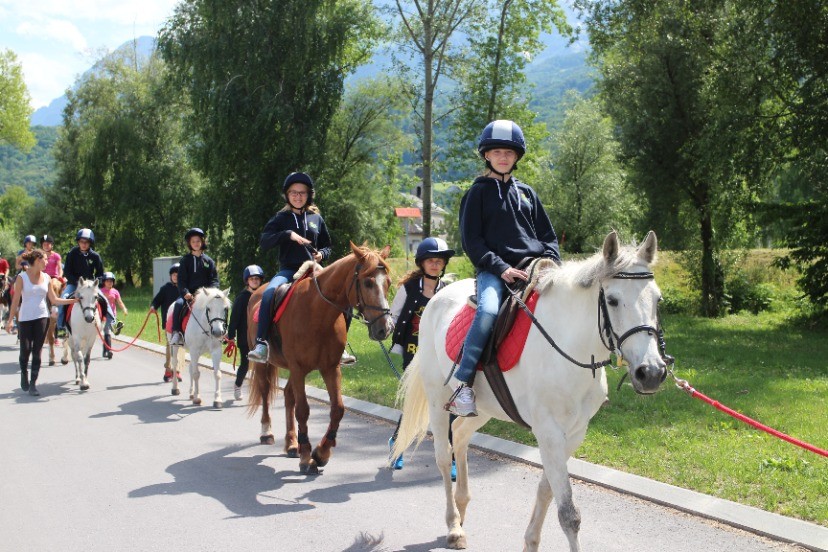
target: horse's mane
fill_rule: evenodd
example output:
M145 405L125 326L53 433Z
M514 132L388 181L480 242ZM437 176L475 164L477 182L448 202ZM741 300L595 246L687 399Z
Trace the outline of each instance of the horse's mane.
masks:
M203 303L205 303L211 298L211 294L209 292L214 290L217 291L228 309L231 303L228 298L224 295L223 291L217 288L212 288L204 287L199 289L198 289L194 295L193 307L201 307Z
M540 276L536 289L541 293L556 285L562 285L572 287L590 288L597 281L612 277L620 272L630 271L635 267L646 266L645 262L639 257L637 248L634 244L621 248L613 260L607 264L601 251L586 259L577 261L568 261L544 272Z
M360 270L360 275L369 274L376 270L379 266L383 267L386 273L390 273L390 267L384 258L382 258L379 251L374 250L364 245L356 247L363 256L363 265ZM329 265L326 269L330 269L339 264L347 262L356 257L353 252Z

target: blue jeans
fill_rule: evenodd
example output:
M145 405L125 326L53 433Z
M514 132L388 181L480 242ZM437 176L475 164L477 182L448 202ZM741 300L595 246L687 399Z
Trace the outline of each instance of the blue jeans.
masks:
M271 307L276 288L285 283L291 281L296 271L295 269L283 269L272 278L264 292L262 298L260 305L256 341L266 342L270 326L272 316L271 311Z
M115 321L115 316L111 309L109 302L99 290L98 293L98 297L104 300L106 305L105 320L110 324ZM60 305L58 313L57 328L62 329L65 327L64 320L65 305ZM68 284L68 282L61 297L64 298L68 298L77 290L77 284Z
M488 272L480 272L477 276L477 308L476 313L465 340L462 351L462 358L454 375L461 382L467 383L474 372L494 326L498 311L505 293L505 283L502 278Z

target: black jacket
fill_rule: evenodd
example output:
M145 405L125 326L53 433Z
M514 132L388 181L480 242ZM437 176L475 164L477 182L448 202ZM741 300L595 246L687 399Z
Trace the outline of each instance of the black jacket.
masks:
M198 256L188 253L181 258L178 274L178 288L180 296L183 297L188 293L194 294L199 289L203 287L210 287L217 288L220 286L215 261L205 254Z
M67 253L65 258L64 269L64 276L67 280L67 284L77 285L81 277L85 279L99 279L103 278L104 270L102 260L99 254L90 248L86 253L81 252L80 247L76 246Z
M556 234L537 195L531 187L512 178L508 183L487 177L478 177L462 198L460 209L460 228L463 248L478 272L486 271L499 276L507 269L515 266L526 257L549 257L559 262L560 258Z
M239 340L247 342L247 309L250 298L252 294L250 290L245 289L236 296L233 303L228 328L227 335L228 339L235 339L238 334Z
M160 288L158 292L152 300L151 305L156 311L160 310L161 314L162 323L166 323L167 312L170 305L176 301L179 297L179 292L177 286L171 282L167 282Z
M261 250L266 251L277 246L279 247L279 260L280 270L289 269L296 270L306 261L310 260L309 253L305 246L300 245L290 239L291 230L309 240L311 244L322 256L322 260L328 259L331 253L331 239L324 221L320 214L308 212L296 216L291 210L279 212L268 221L261 235L260 242Z

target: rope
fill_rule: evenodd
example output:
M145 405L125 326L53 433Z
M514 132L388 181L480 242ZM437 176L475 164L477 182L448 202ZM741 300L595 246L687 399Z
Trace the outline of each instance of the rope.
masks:
M106 349L112 352L122 352L133 346L142 334L153 311L149 310L138 333L127 345L122 348L114 348L107 344L105 339L101 332L100 327L96 325L97 333ZM157 311L154 313L156 317L156 322L158 341L161 342L160 327L160 320Z
M685 391L692 397L697 398L719 410L745 423L790 443L825 457L828 457L828 451L815 446L795 438L763 424L744 415L699 392L694 388L685 380L677 378L671 370L670 374L676 382L676 386Z
M232 353L232 365L235 373L236 369L236 361L238 349L237 345L234 339L226 339L226 345L223 351L223 355L229 358Z

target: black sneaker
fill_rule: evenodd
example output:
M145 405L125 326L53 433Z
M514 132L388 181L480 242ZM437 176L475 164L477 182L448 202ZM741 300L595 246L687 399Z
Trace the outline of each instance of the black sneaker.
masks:
M113 331L114 335L119 335L122 330L125 324L121 321L117 321L113 326Z

